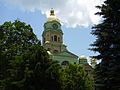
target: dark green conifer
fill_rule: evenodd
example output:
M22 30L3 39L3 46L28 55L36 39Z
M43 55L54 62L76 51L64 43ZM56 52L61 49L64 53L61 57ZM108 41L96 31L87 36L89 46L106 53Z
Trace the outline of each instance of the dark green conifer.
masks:
M92 34L96 36L97 37L96 41L91 45L95 47L90 50L92 50L96 52L99 52L99 55L93 57L96 58L99 60L101 60L101 63L98 65L97 66L95 72L96 76L95 81L96 79L96 84L97 90L120 90L120 83L117 82L120 82L120 58L119 60L120 56L120 0L105 0L104 4L100 5L102 6L97 6L101 11L95 14L102 16L102 22L99 24L94 26L93 29Z

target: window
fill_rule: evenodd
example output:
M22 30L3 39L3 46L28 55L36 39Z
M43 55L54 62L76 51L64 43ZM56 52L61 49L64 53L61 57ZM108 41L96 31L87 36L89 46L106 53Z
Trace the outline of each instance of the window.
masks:
M60 42L60 37L58 37L58 42Z
M51 38L52 42L53 40L53 35Z
M54 41L57 41L57 35L54 35Z
M63 65L68 65L69 63L69 61L64 61L60 64Z

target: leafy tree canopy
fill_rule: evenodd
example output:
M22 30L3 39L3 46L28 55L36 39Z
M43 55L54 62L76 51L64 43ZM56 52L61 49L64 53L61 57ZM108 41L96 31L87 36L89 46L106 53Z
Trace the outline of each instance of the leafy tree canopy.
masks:
M90 74L85 73L84 69L80 65L74 64L69 64L69 65L62 68L61 71L61 77L60 81L61 79L61 84L62 90L93 90L93 84L91 76L88 75Z

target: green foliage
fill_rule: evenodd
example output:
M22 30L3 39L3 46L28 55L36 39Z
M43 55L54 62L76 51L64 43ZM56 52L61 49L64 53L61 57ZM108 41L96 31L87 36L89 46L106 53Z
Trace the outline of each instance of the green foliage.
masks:
M37 43L38 40L37 39L34 33L33 32L33 31L30 25L27 25L23 22L21 22L17 20L14 21L16 22L11 23L13 22L6 22L2 25L0 25L0 44L2 51L6 51L7 55L7 56L20 55L23 51L29 49L27 48L33 44Z
M12 23L10 22L6 22L2 25L0 27L1 32L0 33L0 56L0 90L49 90L50 88L54 90L59 90L60 86L59 81L58 83L59 74L60 76L59 71L60 65L55 61L50 60L48 55L46 51L41 45L40 41L38 41L30 25L27 25L23 22L17 21L16 19L16 21Z
M93 90L92 82L92 78L86 73L85 72L83 68L84 67L79 66L81 65L73 64L69 64L69 65L62 68L61 71L61 76L60 77L62 90Z
M9 76L9 68L11 68L11 65L9 63L14 61L17 58L23 53L29 49L29 48L32 44L36 44L38 41L30 25L27 25L23 22L21 22L17 20L13 21L15 22L6 22L2 25L0 25L0 88L2 88L5 84L6 82L7 84L10 79Z
M87 74L85 72L81 66L75 64L71 64L67 66L63 67L60 66L57 61L53 61L49 59L49 56L45 49L42 47L40 42L36 37L30 25L27 25L23 22L17 21L17 20L14 22L6 22L2 25L0 25L0 90L92 90L92 81L91 77Z
M117 82L120 82L120 74L119 69L120 71L120 64L119 66L120 60L119 61L120 53L120 0L105 0L104 4L101 5L103 6L97 6L101 11L95 14L102 16L103 18L103 19L102 23L99 24L94 26L93 29L92 34L96 36L98 36L97 37L96 41L92 44L90 45L95 47L90 50L92 50L96 52L99 52L99 55L93 57L102 60L100 64L98 65L97 66L95 72L96 76L95 81L96 79L96 84L97 90L103 90L101 89L108 90L120 90L120 83Z
M19 58L15 59L15 61L10 62L11 66L10 73L10 78L13 80L10 80L9 86L5 86L8 88L12 90L16 89L19 90L19 89L22 90L43 90L41 89L48 90L50 88L56 90L56 89L59 90L60 85L59 84L57 80L58 77L59 79L59 74L58 70L60 67L58 63L57 65L57 62L50 60L48 55L46 51L42 46L36 45L34 45L29 48L30 50L26 52L21 56L23 58Z

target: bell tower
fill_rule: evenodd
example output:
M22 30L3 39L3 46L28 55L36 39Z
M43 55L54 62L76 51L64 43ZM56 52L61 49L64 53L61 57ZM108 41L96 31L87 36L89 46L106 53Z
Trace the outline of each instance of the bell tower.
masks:
M47 19L47 20L44 24L44 30L42 36L42 43L44 48L45 48L53 54L56 53L63 51L67 48L66 47L63 43L63 33L61 27L60 20L57 18L56 17L54 13L54 9L51 9L50 11L50 15Z

